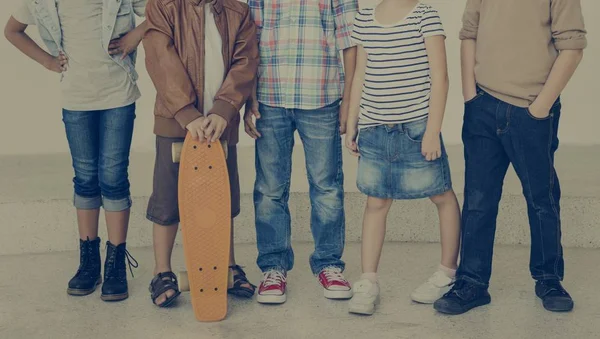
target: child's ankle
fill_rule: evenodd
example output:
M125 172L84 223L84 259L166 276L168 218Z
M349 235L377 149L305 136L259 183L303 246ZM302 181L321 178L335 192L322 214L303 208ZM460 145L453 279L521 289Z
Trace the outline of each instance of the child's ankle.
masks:
M439 270L442 271L447 277L451 278L455 278L456 274L456 269L449 268L441 264L440 263Z
M369 280L371 283L376 284L378 281L378 276L376 272L371 272L369 273L363 273L361 276L361 280L364 279Z

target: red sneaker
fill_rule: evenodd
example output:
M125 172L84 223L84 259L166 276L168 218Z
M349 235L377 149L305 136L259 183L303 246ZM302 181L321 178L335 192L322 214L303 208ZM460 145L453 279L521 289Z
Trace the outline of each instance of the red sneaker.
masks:
M286 300L286 274L280 271L276 270L271 270L264 273L264 277L259 287L257 298L257 302L265 304L283 304Z
M324 296L329 299L351 299L353 294L350 283L345 279L340 268L334 267L329 267L322 270L318 276L319 281L324 289Z

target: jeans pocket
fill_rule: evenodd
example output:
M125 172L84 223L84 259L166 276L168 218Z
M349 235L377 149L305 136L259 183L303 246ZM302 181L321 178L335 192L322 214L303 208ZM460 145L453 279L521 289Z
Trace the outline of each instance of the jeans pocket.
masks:
M551 110L550 110L548 115L544 117L538 117L532 114L528 106L525 110L528 116L532 119L536 121L545 121L550 120L553 116L552 108Z
M476 101L483 96L484 92L480 90L478 90L476 96L471 99L464 102L464 105L468 105L475 102Z
M411 141L417 143L421 143L426 130L427 124L427 119L423 119L418 121L404 124L404 129L406 137Z

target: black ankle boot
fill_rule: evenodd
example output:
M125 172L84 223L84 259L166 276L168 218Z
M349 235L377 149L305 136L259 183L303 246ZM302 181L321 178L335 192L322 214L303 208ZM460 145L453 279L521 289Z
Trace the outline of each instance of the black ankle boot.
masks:
M73 278L69 281L68 285L67 294L75 296L81 296L88 295L94 292L96 288L102 281L101 273L100 242L100 237L90 241L88 237L88 240L84 241L80 239L80 264L77 272Z
M133 277L132 266L136 268L138 267L138 263L129 253L126 248L126 243L116 246L109 242L107 242L107 250L104 271L104 282L102 288L102 292L101 299L105 301L119 301L128 298L128 287L126 275L126 259L130 269Z

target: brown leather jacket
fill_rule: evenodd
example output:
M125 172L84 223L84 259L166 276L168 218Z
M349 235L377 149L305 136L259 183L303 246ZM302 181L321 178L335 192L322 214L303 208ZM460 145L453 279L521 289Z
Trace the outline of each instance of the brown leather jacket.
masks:
M167 137L184 137L189 123L202 116L205 70L204 57L205 5L208 0L149 0L146 9L147 30L143 40L147 70L157 90L154 131L156 135ZM224 81L215 98L214 106L208 114L217 114L229 122L221 139L227 140L230 145L235 145L239 139L238 131L240 120L240 111L251 93L257 74L259 56L256 28L250 17L248 5L234 0L212 0L212 7L215 21L223 42L223 56L225 68Z

